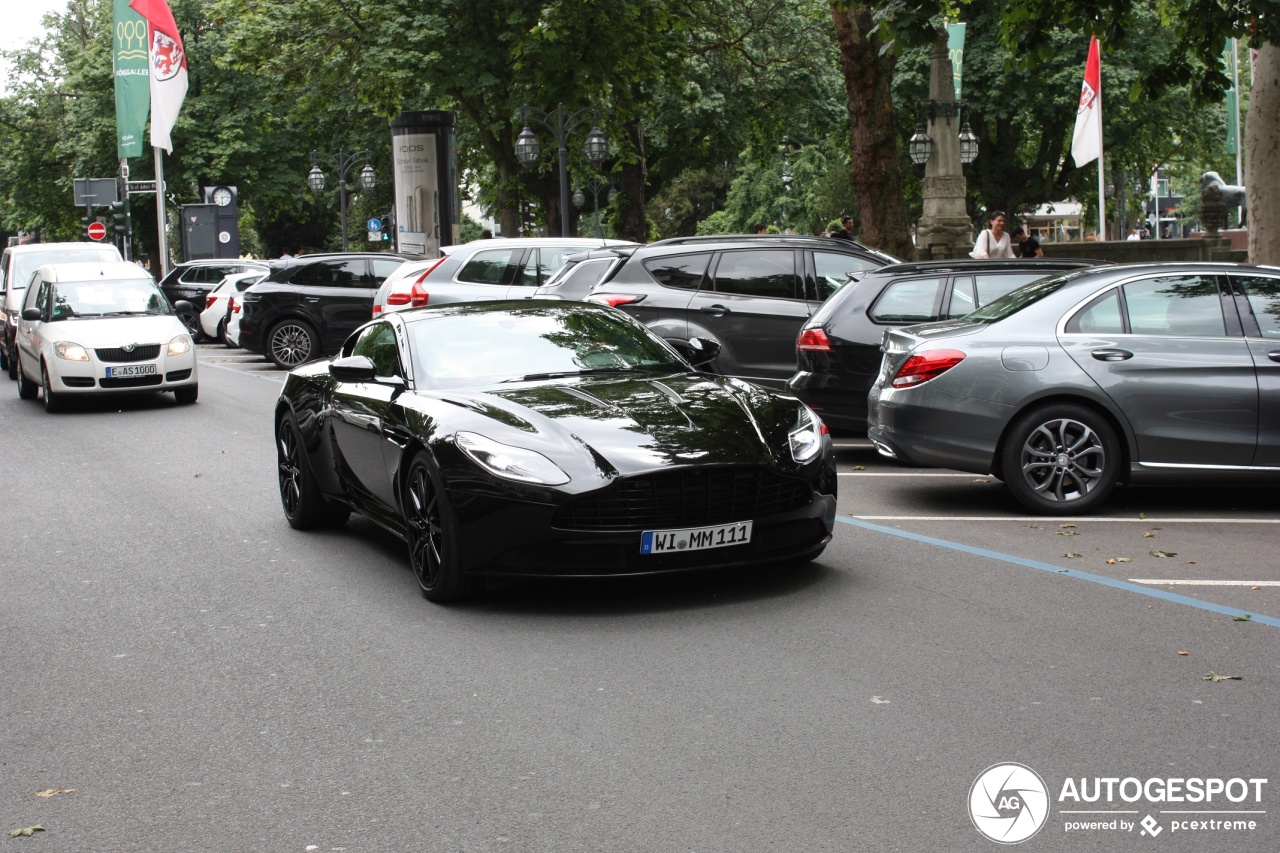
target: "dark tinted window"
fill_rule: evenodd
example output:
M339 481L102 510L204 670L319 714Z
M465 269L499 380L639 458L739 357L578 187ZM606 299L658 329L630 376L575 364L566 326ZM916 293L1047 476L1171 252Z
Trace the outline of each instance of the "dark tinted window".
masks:
M389 377L403 375L399 365L397 346L394 331L389 324L381 323L366 329L360 336L350 354L368 357L375 364L376 375Z
M506 248L486 250L478 252L462 267L457 276L457 280L461 282L492 284L502 284L512 280L514 273L514 267L523 250L512 247Z
M795 298L799 297L795 272L795 252L788 250L750 250L721 253L715 271L715 292L761 297L780 298Z
M1186 275L1162 277L1131 282L1123 286L1131 333L1140 335L1225 336L1225 325L1215 276Z
M1280 338L1280 279L1261 276L1233 276L1233 280L1246 294L1251 310L1257 321L1261 334L1264 338L1275 339Z
M883 291L870 310L870 317L877 322L896 323L926 322L935 318L940 292L946 281L944 278L901 280L893 282Z
M311 264L294 274L290 281L300 285L324 287L367 287L365 276L366 269L364 260L330 260Z
M652 259L644 262L644 268L656 280L663 285L688 289L696 289L701 285L711 254L694 254Z
M1095 334L1124 334L1124 324L1121 310L1118 290L1113 289L1098 297L1069 320L1065 328L1068 333Z
M817 296L821 300L825 300L837 290L848 282L848 273L856 271L874 269L881 265L870 260L856 256L829 252L814 251L813 258L818 290Z

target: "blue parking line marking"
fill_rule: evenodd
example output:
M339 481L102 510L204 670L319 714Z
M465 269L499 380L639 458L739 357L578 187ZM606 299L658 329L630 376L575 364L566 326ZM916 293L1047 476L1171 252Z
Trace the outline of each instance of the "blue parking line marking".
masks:
M1163 600L1233 617L1248 615L1251 622L1280 628L1280 619L1251 612L1161 590L1148 588L1128 581L1120 580L997 552L883 526L846 516L837 516L837 521L854 526L952 550L997 560L1062 576L1075 578Z

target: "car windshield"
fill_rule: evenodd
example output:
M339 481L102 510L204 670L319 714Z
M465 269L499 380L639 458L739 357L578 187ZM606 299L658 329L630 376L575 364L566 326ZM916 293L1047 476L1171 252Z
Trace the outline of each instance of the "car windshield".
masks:
M662 373L685 372L690 369L645 328L608 308L560 303L522 306L508 310L494 310L486 306L455 311L424 319L410 325L411 348L417 374L424 379L424 387L443 388L598 374L645 372Z
M157 286L149 279L125 279L76 282L58 282L53 287L51 321L70 318L135 315L167 315L172 313L167 300Z
M1064 275L1054 276L1037 280L1022 286L992 301L975 311L965 315L963 319L970 322L993 323L1012 315L1057 291L1073 279L1089 271L1082 271Z

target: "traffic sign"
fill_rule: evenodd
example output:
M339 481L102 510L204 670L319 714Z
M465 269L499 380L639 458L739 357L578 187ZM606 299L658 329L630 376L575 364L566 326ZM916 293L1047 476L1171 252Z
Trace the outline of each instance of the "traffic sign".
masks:
M91 240L100 241L106 237L107 231L106 227L104 223L95 221L87 226L87 235Z
M141 193L152 193L156 192L156 181L152 180L146 181L128 181L128 191L130 194Z
M378 218L370 218L367 223L367 230L370 232L377 232L381 230L382 224Z

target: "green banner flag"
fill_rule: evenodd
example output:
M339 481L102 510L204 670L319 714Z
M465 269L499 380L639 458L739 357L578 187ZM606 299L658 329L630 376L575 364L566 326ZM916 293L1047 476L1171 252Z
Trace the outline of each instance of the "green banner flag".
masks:
M143 153L145 141L145 129L150 107L150 71L148 57L148 25L146 20L129 6L129 0L113 0L114 15L113 40L113 69L115 88L118 158L139 157Z
M955 93L955 100L961 100L962 82L961 84L965 33L966 24L962 23L947 24L949 57L952 64Z
M1239 146L1239 114L1237 86L1238 82L1237 48L1236 40L1228 38L1224 48L1224 72L1232 82L1232 87L1226 92L1225 103L1227 114L1227 127L1226 152L1233 155L1237 153Z

